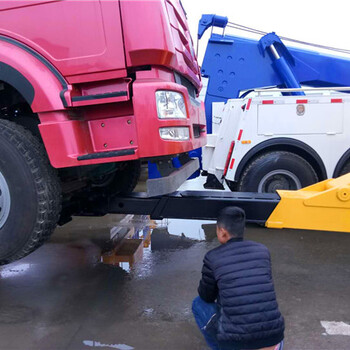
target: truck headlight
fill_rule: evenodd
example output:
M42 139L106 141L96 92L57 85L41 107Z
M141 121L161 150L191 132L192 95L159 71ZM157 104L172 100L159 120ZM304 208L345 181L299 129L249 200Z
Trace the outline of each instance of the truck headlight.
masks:
M158 118L163 119L186 119L187 117L186 109L184 99L182 94L177 92L171 91L162 91L156 91L156 99Z
M189 128L187 127L164 127L159 129L160 137L165 140L180 141L190 140L189 139Z

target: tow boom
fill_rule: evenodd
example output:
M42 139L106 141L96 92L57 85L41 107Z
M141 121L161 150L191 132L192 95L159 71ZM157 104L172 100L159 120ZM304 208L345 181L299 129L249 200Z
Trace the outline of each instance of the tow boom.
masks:
M134 193L128 196L117 196L108 201L102 198L98 202L94 201L89 208L84 208L83 212L92 215L119 214L127 214L150 215L152 219L159 219L168 218L213 220L217 218L219 211L223 208L229 206L237 206L245 210L248 223L255 223L262 224L269 228L281 228L333 231L350 232L350 173L341 177L324 181L297 191L285 191L279 190L278 194L266 193L246 193L222 191L179 191L172 194L156 197L149 197L144 193Z

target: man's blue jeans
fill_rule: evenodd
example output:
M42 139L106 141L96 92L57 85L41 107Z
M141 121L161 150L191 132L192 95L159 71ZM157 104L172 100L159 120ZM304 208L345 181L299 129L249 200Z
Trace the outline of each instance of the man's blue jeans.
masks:
M208 323L217 312L217 307L216 303L208 303L206 302L198 296L193 300L192 307L192 311L197 324L200 330L204 336L207 343L210 348L214 350L220 350L215 336L208 333L205 328Z
M208 303L206 302L198 296L193 300L192 307L192 311L197 324L200 330L204 336L207 343L209 347L213 350L224 350L219 347L216 337L212 334L209 334L206 329L205 329L209 322L214 316L217 312L217 303ZM283 350L283 346L284 342L283 341L275 348L279 350ZM229 350L234 350L233 348Z

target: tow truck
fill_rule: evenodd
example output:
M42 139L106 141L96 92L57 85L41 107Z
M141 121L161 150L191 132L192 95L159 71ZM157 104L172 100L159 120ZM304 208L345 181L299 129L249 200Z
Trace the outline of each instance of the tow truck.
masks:
M285 46L284 41L293 39L279 37L276 33L264 34L258 41L226 33L231 28L255 31L229 21L227 17L212 15L203 15L199 23L198 39L211 27L223 33L212 32L208 42L202 67L202 75L208 78L208 86L205 100L208 130L208 143L203 150L203 169L208 175L205 188L224 189L224 181L232 191L256 192L274 192L278 189L295 190L332 177L337 177L350 171L350 97L350 58L315 52L310 49ZM348 50L329 48L337 53L349 54Z
M281 182L272 183L267 191L255 186L253 191L232 192L215 190L195 191L178 191L164 196L150 197L143 193L133 193L127 196L116 196L108 202L102 200L98 208L91 206L83 210L94 215L104 215L108 213L116 213L148 215L153 219L174 218L215 220L220 210L227 206L237 206L245 210L248 223L256 223L271 228L281 228L350 232L350 176L348 166L350 152L346 151L349 147L348 136L350 132L346 115L350 113L350 100L348 96L350 79L346 73L349 69L350 61L345 58L325 55L305 50L286 48L280 38L273 33L264 36L259 42L225 35L212 33L207 49L201 73L210 79L205 99L209 136L209 143L204 151L209 151L209 162L218 183L223 181L229 167L232 171L235 164L233 156L233 147L255 147L248 134L253 132L252 124L266 129L281 128L292 135L291 130L309 130L311 135L315 134L315 142L328 153L328 159L331 165L324 166L321 159L305 141L301 154L315 157L314 163L308 157L304 162L314 165L316 170L312 170L313 177L294 184L287 182L287 189L280 189ZM199 24L199 39L205 31L213 25L224 29L229 23L227 18L213 15L204 15ZM225 103L217 135L210 136L211 128L212 107L216 108L218 102ZM296 139L292 142L285 139L286 150L279 148L279 152L289 153L300 144ZM332 145L332 141L323 146L325 137L333 138L338 137L343 148ZM276 149L276 144L281 147L281 138L266 141L265 146L270 142L270 152ZM334 179L326 179L333 173L330 169L334 170L333 175L346 174ZM228 100L233 97L238 97L242 91L247 94L239 99ZM261 89L267 86L277 86L274 90ZM267 147L263 153L254 153L259 157L266 153ZM259 169L252 170L252 179ZM346 153L338 159L331 158L337 158L342 151ZM253 96L249 96L250 89L254 89ZM309 96L305 94L310 90L314 93ZM267 93L274 97L259 96ZM304 89L301 84L310 85ZM247 126L245 132L240 126ZM237 123L238 118L242 124ZM265 123L269 117L269 123Z

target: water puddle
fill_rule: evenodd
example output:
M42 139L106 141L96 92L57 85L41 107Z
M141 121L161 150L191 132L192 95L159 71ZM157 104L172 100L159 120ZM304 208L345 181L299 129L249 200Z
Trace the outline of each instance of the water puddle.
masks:
M216 236L216 221L198 220L194 220L172 219L164 219L164 223L169 233L174 236L184 236L190 239L201 241L212 241Z
M31 267L31 264L27 263L19 263L15 265L17 266L7 265L6 265L0 269L0 277L5 278L14 277L20 275L25 274L27 270Z
M111 229L111 240L115 242L116 248L103 254L101 260L104 263L120 267L129 273L133 266L142 261L143 263L149 261L152 256L152 253L165 251L182 250L190 248L195 244L202 241L212 241L216 236L216 227L214 221L172 219L152 220L147 216L127 216L121 223Z
M120 350L131 350L135 348L124 344L106 344L96 341L88 340L84 340L83 343L86 346L91 347L95 347L110 348Z
M168 219L152 221L149 216L127 215L114 216L110 215L103 218L73 218L72 222L56 230L49 242L26 258L0 268L0 278L7 279L29 277L37 278L52 274L69 274L78 273L78 270L93 269L102 264L114 267L120 267L123 272L131 273L134 266L138 265L137 275L144 276L152 273L154 265L160 255L166 259L170 252L189 249L200 242L213 240L216 236L215 221ZM65 283L60 280L59 284Z

